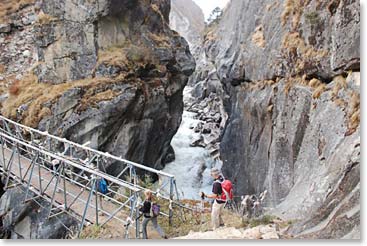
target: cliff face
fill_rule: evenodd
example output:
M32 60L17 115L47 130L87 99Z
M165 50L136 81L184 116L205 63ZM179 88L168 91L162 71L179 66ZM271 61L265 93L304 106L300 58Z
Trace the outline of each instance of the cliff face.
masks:
M279 1L242 1L234 0L229 6L216 30L207 34L205 39L208 41L207 52L217 62L217 66L221 79L236 84L246 81L251 81L271 79L277 77L284 77L304 74L325 79L329 79L347 70L359 68L359 45L360 41L359 28L359 1L318 1L314 0L300 1L287 0ZM211 40L214 45L210 45Z
M237 195L259 193L266 189L270 192L266 205L276 208L272 212L284 218L301 221L292 225L289 232L299 237L326 238L359 237L360 214L359 195L360 132L359 119L360 115L359 34L359 1L250 1L232 0L218 25L206 34L203 54L204 62L200 62L195 76L198 83L194 91L196 96L207 99L209 92L216 92L224 103L226 112L221 114L224 120L227 113L228 119L222 134L220 148L224 174L234 181Z
M7 190L4 195L0 199L0 237L3 239L56 239L71 238L70 228L72 230L78 228L79 222L67 213L63 213L55 217L48 218L49 212L49 203L41 198L36 199L36 202L32 200L23 203L26 192L24 188L20 187L16 187ZM30 191L28 195L36 197L36 194Z
M169 28L170 1L166 0L157 0L121 1L113 0L73 1L69 0L57 1L36 1L33 11L38 18L32 24L37 60L32 74L28 74L11 85L13 90L3 104L2 113L24 123L80 143L90 142L90 146L138 162L157 168L162 168L168 156L173 157L170 142L180 124L183 107L182 98L182 91L195 67L195 62L190 53L188 44L180 35ZM119 167L111 166L110 173L120 172Z
M205 19L204 14L200 7L196 3L191 0L171 0L170 25L171 28L179 33L187 40L190 46L190 50L194 55L196 59L196 55L199 53L202 42L202 38L205 27Z

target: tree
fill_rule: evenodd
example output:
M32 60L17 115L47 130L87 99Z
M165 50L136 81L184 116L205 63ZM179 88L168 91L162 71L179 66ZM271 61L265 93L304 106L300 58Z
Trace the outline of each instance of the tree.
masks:
M221 8L217 7L211 12L211 13L207 21L208 24L210 24L214 22L214 23L218 23L222 16L223 12Z

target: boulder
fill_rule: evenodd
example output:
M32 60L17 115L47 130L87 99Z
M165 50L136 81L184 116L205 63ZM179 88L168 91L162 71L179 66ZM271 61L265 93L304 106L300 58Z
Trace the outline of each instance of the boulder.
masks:
M0 24L0 33L10 33L12 29L11 28L11 24Z
M37 203L31 200L23 204L23 202L26 192L21 186L7 190L0 198L0 214L2 214L2 233L7 232L9 237L12 239L58 239L67 238L70 232L65 227L75 230L78 226L79 222L70 216L64 213L50 219L48 217L49 210L47 208L50 204L41 198L37 198ZM28 196L37 196L31 190Z

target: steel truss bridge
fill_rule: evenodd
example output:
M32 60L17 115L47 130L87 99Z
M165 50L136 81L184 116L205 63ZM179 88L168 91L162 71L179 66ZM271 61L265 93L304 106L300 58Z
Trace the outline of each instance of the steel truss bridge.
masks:
M158 175L159 179L157 188L152 190L153 194L159 198L166 205L161 208L161 215L168 217L171 226L175 210L182 215L182 206L179 201L179 197L174 176L167 173L102 152L89 148L88 144L81 145L36 129L31 128L15 122L0 115L0 140L1 144L0 157L0 173L3 178L5 190L16 186L22 186L25 191L24 203L32 200L42 206L36 199L42 198L48 201L49 207L41 207L48 210L48 219L66 213L79 221L77 232L78 238L85 225L93 224L103 226L111 222L114 226L118 226L117 230L124 230L124 238L139 238L140 215L138 209L144 198L144 191L148 189L136 173L142 172L151 175ZM121 165L121 172L116 176L109 175L106 171L106 167L112 163ZM106 179L108 186L108 193L102 194L97 187L100 179Z

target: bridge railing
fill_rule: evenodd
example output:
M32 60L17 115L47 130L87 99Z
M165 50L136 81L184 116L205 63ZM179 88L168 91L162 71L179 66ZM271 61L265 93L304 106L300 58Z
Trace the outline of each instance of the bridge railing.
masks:
M20 124L0 115L0 135L2 150L1 171L7 175L6 184L7 188L10 178L27 187L25 200L32 199L27 197L30 189L40 196L48 196L51 206L49 216L52 217L64 212L76 211L76 204L84 204L83 212L79 209L80 229L86 220L90 220L90 208L95 209L95 215L92 223L103 224L113 220L120 221L127 229L130 225L135 228L138 238L138 221L139 213L137 208L141 201L142 192L148 188L143 185L137 174L137 170L142 170L150 174L155 174L159 176L158 188L152 192L161 198L169 201L168 212L162 211L162 215L172 218L174 205L180 205L178 201L178 194L174 176L167 173L102 152L38 130ZM106 168L113 163L120 165L121 170L117 176L107 175ZM106 180L108 185L108 193L104 194L98 191L98 184L102 179ZM104 199L115 205L116 209L103 209ZM57 203L57 192L60 188L63 198L63 203ZM72 189L68 189L66 183L81 188L76 192L72 192ZM100 213L107 216L104 222L100 223ZM128 208L128 213L122 212L124 208ZM53 211L61 208L63 209L55 213ZM24 166L24 159L29 165Z

